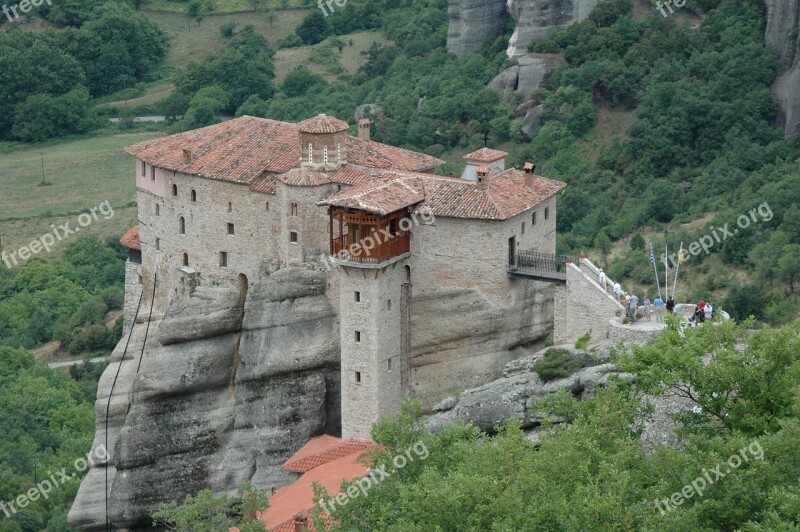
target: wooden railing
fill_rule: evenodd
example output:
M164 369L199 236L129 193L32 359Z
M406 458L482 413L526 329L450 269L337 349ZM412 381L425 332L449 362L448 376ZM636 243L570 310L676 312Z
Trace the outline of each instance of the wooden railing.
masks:
M410 232L383 241L379 244L371 237L366 237L357 243L350 243L347 235L331 240L331 255L342 260L361 263L379 263L410 251ZM383 234L380 238L386 238Z

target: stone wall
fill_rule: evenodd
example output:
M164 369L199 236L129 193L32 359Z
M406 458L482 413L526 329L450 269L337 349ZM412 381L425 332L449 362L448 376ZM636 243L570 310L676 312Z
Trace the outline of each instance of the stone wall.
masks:
M582 261L581 268L572 263L567 263L567 279L565 291L565 306L555 312L555 318L561 322L555 327L554 342L558 344L573 343L590 330L593 340L608 339L610 329L609 320L617 315L623 316L625 311L624 306L612 295L598 284L588 265ZM581 269L586 268L587 272Z
M628 343L646 344L653 341L663 333L663 329L641 328L636 328L623 324L623 317L616 317L609 320L609 331L608 340L615 344L619 342ZM651 319L655 320L655 316Z
M124 339L129 332L133 322L142 290L141 265L128 259L125 265L125 278L124 305L123 309L124 313L123 331L122 335Z

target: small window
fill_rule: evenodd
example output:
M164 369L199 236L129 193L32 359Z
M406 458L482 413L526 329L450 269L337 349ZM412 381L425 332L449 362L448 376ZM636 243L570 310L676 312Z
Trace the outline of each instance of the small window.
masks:
M230 202L228 202L228 206L227 208L228 212L232 212L232 203Z
M323 149L323 161L326 165L327 164L329 160L328 155L328 147L326 144Z
M341 154L341 144L339 143L337 143L337 163L341 163L342 159Z
M291 205L291 216L298 216L298 205L296 202L292 202Z
M291 231L290 234L290 243L298 243L299 239L298 237L298 233L294 231Z
M183 265L184 267L188 267L189 265L189 258L187 253L184 253L183 256Z
M227 223L227 231L228 235L234 235L235 233L235 228L233 223Z
M313 163L313 147L312 143L309 143L308 146L308 161L309 163Z
M193 188L191 191L191 200L192 202L196 202L197 200L197 194L195 190Z
M155 181L156 177L156 168L153 166L151 166L151 181Z
M392 361L393 360L389 359L387 361L387 370L390 371L392 370Z
M392 301L391 299L387 301L387 311L390 312L392 311Z
M161 239L157 238L155 240L155 248L156 250L160 250L160 240Z
M544 211L544 218L546 221L549 217L549 207L546 207Z
M521 234L525 234L525 222L522 222L521 227Z
M536 224L536 214L535 210L532 214L531 224L532 226Z
M141 164L141 174L142 176L146 176L146 162L142 161Z
M156 216L160 216L160 206L159 204L155 204L155 214Z
M361 292L359 291L355 291L354 294L354 298L355 302L361 302Z
M172 194L173 196L177 196L178 194L178 188L176 184L173 184L172 187Z
M266 202L266 209L264 210L269 211L269 202Z
M361 383L361 372L356 371L354 374L355 382L357 383Z
M186 233L186 229L185 218L181 216L180 218L179 216L179 230L180 234L185 235Z
M356 343L360 343L361 341L361 332L359 331L355 331L354 338Z
M228 256L227 252L220 252L220 267L228 267Z

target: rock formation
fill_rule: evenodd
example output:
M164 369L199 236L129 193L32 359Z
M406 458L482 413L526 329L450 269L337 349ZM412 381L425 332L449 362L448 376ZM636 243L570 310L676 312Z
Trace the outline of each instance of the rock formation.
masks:
M504 0L448 0L448 12L450 19L447 44L448 51L460 57L475 52L486 42L502 34L504 26L508 18Z
M785 128L785 133L788 138L800 132L800 52L800 0L765 0L767 8L767 24L765 38L766 45L776 48L783 66L782 73L774 83L772 87L772 91L781 108L780 122Z
M547 36L550 31L568 26L586 19L597 4L598 0L559 0L547 1L525 0L508 0L508 10L513 18L517 21L517 25L509 43L508 52L509 58L527 53L528 44L535 39Z
M111 364L100 381L96 406L97 424L94 447L106 444L106 403L118 369L108 420L109 478L109 515L113 528L131 528L151 525L150 515L161 502L178 499L207 487L221 492L230 491L250 479L260 486L283 485L291 480L280 466L283 461L313 436L326 432L336 434L340 427L339 400L340 395L338 318L325 295L326 275L305 269L285 269L274 273L248 291L246 285L236 288L198 287L193 295L175 299L163 318L155 318L148 326L146 315L138 320L124 361L120 363L126 339L114 352L117 362ZM105 469L98 463L83 482L68 518L72 526L86 530L105 529ZM146 345L140 358L147 331Z
M508 53L510 57L526 54L529 43L534 39L544 37L553 29L562 27L586 19L599 0L552 0L548 1L528 0L448 0L448 11L450 18L447 47L449 51L460 57L477 51L482 44L502 34L509 13L518 24L509 43Z

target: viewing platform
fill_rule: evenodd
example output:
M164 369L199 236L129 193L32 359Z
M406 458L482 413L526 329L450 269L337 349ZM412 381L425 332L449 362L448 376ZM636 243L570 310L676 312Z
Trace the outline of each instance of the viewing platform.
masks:
M551 282L566 283L567 275L567 265L568 261L576 261L571 257L534 251L520 251L515 254L511 254L509 258L508 273L509 277L547 281Z

